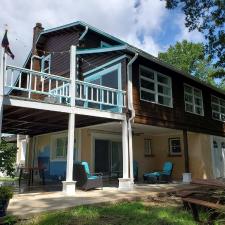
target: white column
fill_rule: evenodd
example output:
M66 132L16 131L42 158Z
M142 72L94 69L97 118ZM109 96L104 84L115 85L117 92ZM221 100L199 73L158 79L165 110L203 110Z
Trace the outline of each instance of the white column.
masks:
M130 178L132 183L134 183L133 168L133 145L132 130L131 122L132 121L128 120L128 135L129 151L129 158L130 166L129 164L130 172L129 170L130 174Z
M123 120L125 121L122 121L122 137L123 155L123 178L119 178L119 189L122 190L130 190L132 188L131 185L131 181L129 177L129 158L128 141L128 131L127 120Z
M68 131L68 136L67 155L67 160L66 177L66 181L63 181L63 192L67 194L71 195L75 194L75 187L76 181L73 181L73 169L74 149L75 129L75 114L70 112L69 116ZM75 94L76 86L75 88L76 72L77 68L76 67L76 48L75 46L71 46L70 51L70 78L71 82L70 87L71 107L75 107Z
M0 141L1 143L2 129L2 121L3 111L3 107L4 91L4 79L6 66L5 63L5 52L4 48L1 48L1 53L0 70Z

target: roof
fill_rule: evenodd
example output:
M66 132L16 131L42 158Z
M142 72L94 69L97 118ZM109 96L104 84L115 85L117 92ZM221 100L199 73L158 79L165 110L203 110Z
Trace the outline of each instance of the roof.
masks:
M130 52L135 53L133 54L137 53L141 56L149 60L169 69L173 71L191 79L218 92L224 95L225 91L207 83L195 77L190 74L183 71L165 62L142 50L125 42L118 38L101 30L86 23L82 21L77 21L75 22L49 29L43 30L40 34L36 41L37 44L39 40L42 35L58 31L72 27L79 26L87 27L91 30L119 43L126 46L126 49ZM24 64L24 68L26 66L31 56L32 53L31 50Z

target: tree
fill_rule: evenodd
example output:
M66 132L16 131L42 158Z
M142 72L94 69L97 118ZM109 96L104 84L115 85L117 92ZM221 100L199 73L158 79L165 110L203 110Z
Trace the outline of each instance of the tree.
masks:
M185 26L189 28L189 31L197 30L202 33L203 33L206 41L205 48L206 52L209 56L211 61L212 59L215 63L215 66L225 68L225 1L223 0L166 0L166 8L170 9L174 9L178 7L181 8L185 15Z
M213 75L214 74L219 70L213 67L210 59L206 57L205 53L204 52L204 47L202 43L195 43L189 42L186 40L181 41L183 42L177 42L174 46L170 46L167 51L168 52L160 53L158 54L158 58L174 66L179 69L196 77L197 77L202 80L213 85L216 85Z
M17 149L16 145L11 143L7 143L3 138L0 144L0 171L4 173L6 173L7 176L14 177L15 175L15 167L16 159Z

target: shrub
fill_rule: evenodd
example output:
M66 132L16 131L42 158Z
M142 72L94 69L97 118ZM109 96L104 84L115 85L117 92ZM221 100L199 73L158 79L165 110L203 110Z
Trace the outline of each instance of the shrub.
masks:
M0 189L0 199L2 200L7 199L11 199L13 196L13 188L9 186L1 186Z
M17 147L16 145L11 143L7 143L3 138L0 144L0 172L5 173L6 173L7 176L14 177L15 175L15 165L16 161Z

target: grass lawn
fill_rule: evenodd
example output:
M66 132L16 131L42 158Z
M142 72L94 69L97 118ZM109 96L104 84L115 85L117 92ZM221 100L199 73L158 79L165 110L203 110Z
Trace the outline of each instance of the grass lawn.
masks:
M159 204L153 205L147 202L124 202L110 205L92 206L83 206L74 208L69 210L46 213L29 219L26 221L22 221L16 224L31 225L106 225L149 225L199 225L193 219L191 214L189 212L185 211L179 206Z
M19 180L19 177L13 177L15 178L7 177L0 177L0 182L10 182Z

